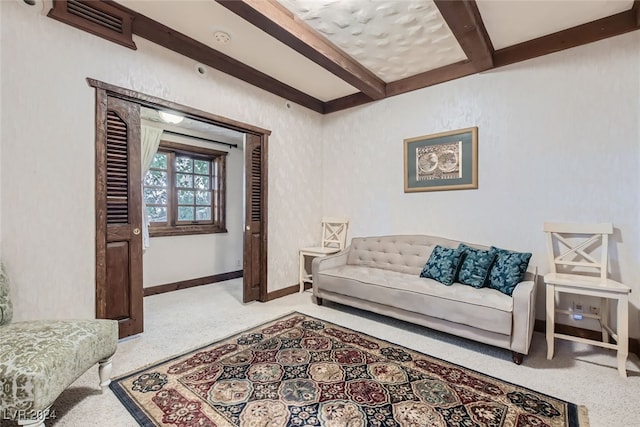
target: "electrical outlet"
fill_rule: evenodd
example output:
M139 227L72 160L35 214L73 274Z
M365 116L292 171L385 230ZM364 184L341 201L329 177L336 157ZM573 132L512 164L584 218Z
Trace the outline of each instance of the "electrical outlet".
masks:
M571 317L575 320L582 320L583 318L583 314L582 316L583 310L583 304L575 301L572 301L572 312Z
M589 312L594 315L599 315L600 308L597 306L590 306L589 308Z

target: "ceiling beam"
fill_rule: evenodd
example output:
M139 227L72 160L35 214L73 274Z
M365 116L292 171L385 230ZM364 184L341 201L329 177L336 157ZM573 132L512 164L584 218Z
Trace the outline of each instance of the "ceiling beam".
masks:
M279 96L320 113L324 113L324 103L317 99L301 91L283 83L216 50L166 26L143 15L119 5L118 6L134 15L133 26L133 34L138 36L225 73Z
M385 82L318 33L288 10L274 0L215 0L221 5L322 67L356 88L374 100L385 98Z
M493 67L493 55L494 49L483 22L475 0L463 0L459 1L443 0L433 0L469 60L474 66L477 72L483 71Z
M388 96L393 96L420 89L438 84L476 73L476 65L469 61L462 61L460 62L445 66L419 74L402 79L397 81L391 82L387 85L387 90Z
M474 74L477 72L474 64L467 60L449 65L425 72L399 80L387 84L387 97L398 95L452 80ZM334 112L365 104L373 101L365 95L361 93L354 94L332 100L325 103L325 114Z
M371 98L360 92L353 94L349 95L329 101L325 102L325 114L339 111L351 108L373 102Z
M622 34L640 29L640 23L638 17L637 2L634 2L634 7L627 11L541 37L495 51L494 56L494 67L500 67L586 44Z

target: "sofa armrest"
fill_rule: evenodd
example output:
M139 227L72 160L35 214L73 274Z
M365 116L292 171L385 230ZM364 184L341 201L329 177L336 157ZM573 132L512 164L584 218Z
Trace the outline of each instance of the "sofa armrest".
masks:
M523 354L528 354L529 348L531 342L535 319L536 293L536 285L537 273L533 281L524 281L519 283L514 290L512 295L513 301L513 310L512 314L513 318L513 326L511 341L511 350Z
M319 272L325 270L337 267L342 265L346 265L347 259L349 252L349 247L336 254L323 257L317 257L313 259L312 264L312 280L314 284L313 289L313 294L316 295L316 291L317 287L315 284L319 283Z

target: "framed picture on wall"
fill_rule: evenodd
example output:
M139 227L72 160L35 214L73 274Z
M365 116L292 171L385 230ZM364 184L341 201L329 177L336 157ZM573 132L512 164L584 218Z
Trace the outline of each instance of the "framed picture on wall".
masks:
M464 129L404 139L404 193L411 192L474 189L478 188L478 127L473 127Z

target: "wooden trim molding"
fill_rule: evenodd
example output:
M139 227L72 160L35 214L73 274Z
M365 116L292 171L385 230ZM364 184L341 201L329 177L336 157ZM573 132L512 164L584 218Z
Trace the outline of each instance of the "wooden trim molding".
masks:
M300 288L299 284L295 284L290 286L270 292L268 292L266 300L268 302L286 296L295 294L299 292ZM305 285L305 289L310 289L312 285L307 283Z
M394 96L418 89L427 87L476 73L475 65L468 61L462 61L433 70L390 83L388 84L387 91L388 96Z
M412 91L470 75L477 73L476 65L467 60L449 65L392 82L388 83L386 89L387 97L398 95ZM327 114L358 106L372 102L373 100L364 94L360 92L327 102L326 101L324 113Z
M493 46L482 19L475 0L462 0L458 1L444 0L433 0L469 60L474 66L476 72L478 72L493 68Z
M601 332L589 329L579 328L574 326L555 323L555 332L567 335L570 335L582 338L594 340L601 340L602 336ZM629 351L640 357L640 340L633 338L629 338ZM544 320L536 319L535 321L534 330L546 334L546 323Z
M269 134L261 134L261 172L262 216L261 225L262 229L261 244L261 252L260 265L261 263L260 294L259 301L264 302L268 297L268 214L268 190L269 160L268 156L269 150Z
M96 94L95 117L96 140L95 145L95 193L94 197L95 205L95 216L96 234L95 238L96 246L96 318L106 318L107 312L107 297L105 284L107 280L107 268L106 259L107 247L106 242L107 220L107 210L106 197L101 197L107 193L106 151L107 141L106 123L107 111L107 103L108 97L105 90L97 89Z
M186 225L164 226L149 226L149 237L158 237L181 236L188 235L211 234L227 233L228 231L225 227L213 224L204 224L200 225Z
M349 95L329 101L325 103L325 108L324 113L327 114L338 111L351 108L369 103L373 101L370 97L361 92L357 92L357 93Z
M229 280L243 277L243 271L241 270L231 272L208 276L176 282L160 285L144 288L144 297L149 296L193 287L216 283Z
M494 55L495 67L500 67L586 44L640 29L640 23L638 19L638 11L633 9L624 12L561 31L512 46L497 50Z
M385 98L385 82L373 73L322 36L304 22L298 19L287 9L275 1L255 0L215 0L221 5L296 51L358 89L373 100Z
M260 134L270 135L271 131L266 129L244 123L224 117L160 98L135 91L90 78L86 78L87 82L89 86L106 91L111 96L135 102L141 105L153 108L163 107L183 113L187 117L225 128L235 130L244 133Z

